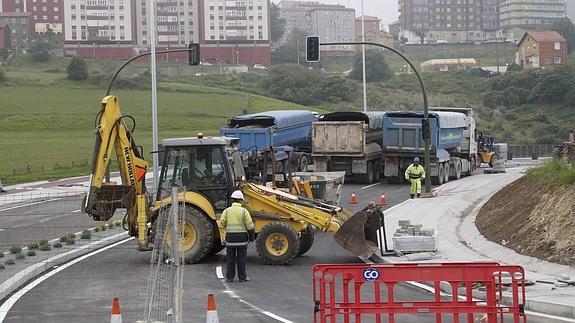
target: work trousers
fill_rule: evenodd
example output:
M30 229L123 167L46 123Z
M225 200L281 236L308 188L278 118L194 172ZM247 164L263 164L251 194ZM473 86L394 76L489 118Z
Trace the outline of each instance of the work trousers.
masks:
M410 194L412 198L417 194L419 198L419 196L421 193L421 179L420 178L416 179L412 179L410 180L411 184L410 190Z
M238 276L239 280L244 280L247 278L246 271L246 266L247 246L240 246L236 247L226 247L227 262L226 279L229 280L233 280L235 277L235 273L236 265L237 263Z

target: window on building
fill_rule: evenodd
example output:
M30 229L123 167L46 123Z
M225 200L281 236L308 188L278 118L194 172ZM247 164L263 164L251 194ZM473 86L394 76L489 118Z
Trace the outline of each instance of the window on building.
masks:
M45 21L49 19L48 18L45 14L43 17L43 21L44 19Z
M561 43L559 42L555 42L554 45L554 50L561 50Z
M59 20L59 16L55 15L54 18L55 21L58 21Z
M59 8L58 7L54 7L54 12L58 12L59 10Z
M42 9L43 12L46 12L47 11L47 7L45 6L43 6Z
M555 58L554 56L554 64L561 64L562 60L561 57L556 56Z

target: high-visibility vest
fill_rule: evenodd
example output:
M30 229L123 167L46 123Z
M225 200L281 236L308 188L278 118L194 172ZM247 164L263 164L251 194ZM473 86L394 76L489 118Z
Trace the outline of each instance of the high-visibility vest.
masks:
M407 180L414 179L424 179L425 177L425 170L423 166L419 165L412 164L406 169L405 173L405 177Z
M248 230L253 230L254 228L250 213L239 203L233 203L232 206L223 211L219 224L222 228L226 229L226 244L228 247L243 246L247 245L249 240Z

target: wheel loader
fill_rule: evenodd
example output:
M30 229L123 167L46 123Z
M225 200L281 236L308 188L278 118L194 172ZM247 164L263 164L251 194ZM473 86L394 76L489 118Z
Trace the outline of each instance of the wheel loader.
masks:
M377 250L377 230L381 227L382 213L376 205L370 205L354 215L340 207L312 199L297 196L261 185L245 182L240 155L233 147L234 139L223 137L207 137L175 138L162 140L162 168L157 192L150 194L146 191L145 178L149 165L144 159L141 148L136 145L133 136L133 128L129 129L127 125L136 123L132 117L122 115L117 97L109 95L103 98L96 122L96 137L89 190L82 205L82 210L98 221L106 221L112 217L117 209L125 209L124 226L131 236L137 237L139 250L148 250L152 247L156 220L161 209L170 207L172 202L171 191L176 187L180 188L177 202L185 204L184 240L181 246L186 263L195 263L224 249L225 231L218 227L217 222L223 210L231 205L230 194L236 189L241 189L246 199L245 207L251 212L255 228L257 252L266 264L284 265L311 249L314 238L314 231L334 232L334 240L344 248L359 256L369 257ZM106 182L105 175L114 150L118 162L122 184Z
M493 167L493 163L495 158L494 145L494 137L490 135L485 135L481 132L477 130L476 139L478 146L478 150L477 167L480 167L483 163L487 164L491 167Z

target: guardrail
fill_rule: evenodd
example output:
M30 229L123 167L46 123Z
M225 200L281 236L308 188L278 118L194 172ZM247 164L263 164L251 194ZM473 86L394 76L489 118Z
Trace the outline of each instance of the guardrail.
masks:
M508 145L508 154L511 154L512 158L531 158L535 153L539 157L553 157L553 149L555 145L551 144L518 144L516 145Z

